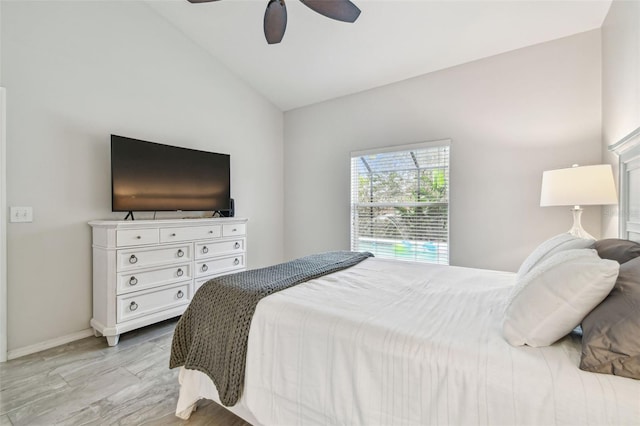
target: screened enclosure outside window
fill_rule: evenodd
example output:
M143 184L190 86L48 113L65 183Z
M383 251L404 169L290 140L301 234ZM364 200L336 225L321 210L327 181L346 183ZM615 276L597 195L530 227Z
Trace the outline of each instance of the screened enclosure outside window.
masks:
M449 264L449 141L440 141L381 150L351 153L351 249L355 251L371 251L376 257L444 264Z

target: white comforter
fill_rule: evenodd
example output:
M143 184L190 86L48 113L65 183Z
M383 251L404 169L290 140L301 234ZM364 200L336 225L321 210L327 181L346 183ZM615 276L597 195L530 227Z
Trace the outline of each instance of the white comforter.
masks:
M403 263L372 258L346 270L313 280L265 298L258 305L250 330L243 404L251 413L247 416L252 422L268 425L414 425L472 424L493 425L536 424L604 425L640 424L640 381L579 371L580 344L571 336L547 348L512 347L503 340L501 329L503 306L514 282L514 274L473 269ZM184 414L195 395L211 398L211 393L195 389L190 380L184 380L178 411ZM209 380L200 373L194 372L200 386Z

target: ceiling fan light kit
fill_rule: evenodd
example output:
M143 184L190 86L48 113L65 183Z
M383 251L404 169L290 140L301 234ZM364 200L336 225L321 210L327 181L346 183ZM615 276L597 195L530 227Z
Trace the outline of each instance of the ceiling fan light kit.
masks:
M359 8L349 0L299 0L312 10L326 17L339 21L353 23L359 16L361 12ZM287 21L287 14L285 0L269 0L266 8L263 22L265 38L269 44L275 44L280 43L285 33ZM218 0L187 0L191 3L202 3L216 1Z

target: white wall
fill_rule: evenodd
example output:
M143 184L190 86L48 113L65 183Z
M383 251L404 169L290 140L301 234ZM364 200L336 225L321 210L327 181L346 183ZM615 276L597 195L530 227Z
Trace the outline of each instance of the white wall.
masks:
M608 146L615 143L640 126L640 1L628 1L614 0L601 29L602 33L602 140L603 158L614 166L615 174L617 179L618 159L616 155L608 151ZM606 213L602 219L603 235L607 237L618 237L618 208L605 208Z
M285 257L290 258L321 250L349 248L349 159L351 151L430 140L451 139L451 264L492 269L516 270L526 255L544 239L569 229L572 221L568 207L539 207L540 182L543 170L572 166L594 164L601 162L601 92L600 31L589 32L503 54L358 94L287 112L285 118ZM584 227L595 236L600 235L600 208L587 208L583 216Z
M91 312L91 246L89 220L101 218L121 218L125 215L111 213L109 139L111 133L153 141L231 154L232 192L240 216L249 217L248 265L252 268L282 261L283 153L283 114L143 4L138 2L41 2L2 2L2 85L7 88L7 108L8 204L34 207L34 223L8 225L9 351L88 329Z
M0 220L0 362L6 361L7 357L7 295L6 272L6 217L7 213L6 204L6 153L5 132L6 128L5 105L5 97L4 88L0 88L0 121ZM2 48L0 39L0 82L2 82L1 73L1 56ZM2 2L0 0L0 35L2 26L1 21Z

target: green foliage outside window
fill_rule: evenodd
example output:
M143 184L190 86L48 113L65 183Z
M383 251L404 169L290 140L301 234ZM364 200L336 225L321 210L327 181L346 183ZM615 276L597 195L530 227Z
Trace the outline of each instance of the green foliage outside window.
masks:
M357 196L356 219L359 237L411 241L430 241L439 242L448 240L448 167L444 167L412 168L373 171L360 168L357 179L358 185ZM372 206L367 206L366 203L376 203Z

